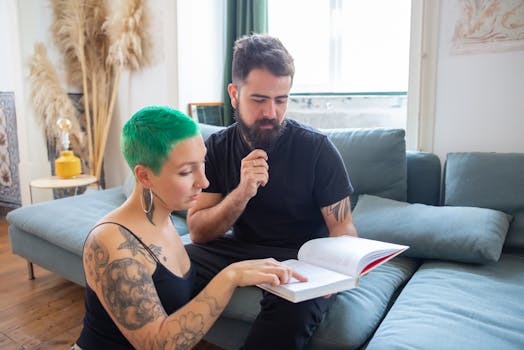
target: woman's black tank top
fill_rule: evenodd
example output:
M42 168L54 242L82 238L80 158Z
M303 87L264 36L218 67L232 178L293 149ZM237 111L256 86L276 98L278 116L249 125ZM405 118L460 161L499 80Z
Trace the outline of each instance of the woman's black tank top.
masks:
M101 303L98 297L86 282L85 313L83 329L76 343L84 350L95 349L133 349L132 345L126 339L117 327ZM162 264L148 246L130 230L121 224L114 222L104 222L94 227L93 229L102 224L114 224L119 226L127 231L134 236L137 240L146 250L156 262L156 268L152 276L153 282L163 307L168 315L174 312L188 302L191 298L195 275L192 266L185 277L179 277L175 275Z

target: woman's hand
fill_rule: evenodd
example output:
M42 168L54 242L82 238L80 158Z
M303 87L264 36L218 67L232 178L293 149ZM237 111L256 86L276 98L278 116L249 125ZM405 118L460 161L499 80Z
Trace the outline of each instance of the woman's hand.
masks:
M249 286L264 283L268 283L274 286L291 282L292 277L301 282L307 281L307 278L301 275L295 271L272 258L266 258L268 259L247 260L231 264L223 270L230 278L234 286L237 287Z

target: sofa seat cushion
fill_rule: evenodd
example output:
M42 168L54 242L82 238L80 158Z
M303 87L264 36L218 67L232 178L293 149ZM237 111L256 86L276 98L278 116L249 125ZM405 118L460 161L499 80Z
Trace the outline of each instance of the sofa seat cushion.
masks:
M84 242L90 230L99 219L124 202L125 198L121 187L70 197L39 203L29 206L22 207L9 213L7 218L10 223L20 229L75 254L81 256Z
M420 204L411 204L370 195L362 195L353 213L354 223L361 237L391 242L411 246L403 255L414 257L458 261L458 262L483 263L495 261L499 259L508 229L511 217L503 212L491 209L472 207L458 207L436 206Z
M408 281L419 265L418 260L402 257L398 257L375 269L361 279L358 288L336 294L336 298L309 344L308 349L357 349L370 337L384 316L396 296L397 291ZM260 289L255 287L247 287L237 289L234 296L223 313L223 317L244 321L252 323L256 317L260 309L259 303L262 293Z
M367 350L386 349L436 349L440 350L453 349L524 349L524 305L523 301L524 291L524 256L503 254L499 262L485 265L473 265L434 261L424 263L405 287L368 345Z
M503 211L513 216L513 220L510 226L504 247L524 249L524 153L466 152L468 153L451 153L447 155L444 184L444 204L450 206L475 206Z

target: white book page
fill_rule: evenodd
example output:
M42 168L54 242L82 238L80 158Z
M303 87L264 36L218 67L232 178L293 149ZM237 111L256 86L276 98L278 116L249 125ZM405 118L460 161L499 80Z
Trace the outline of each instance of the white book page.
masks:
M312 298L319 297L356 287L358 280L354 278L331 270L327 270L321 267L309 264L309 263L292 259L281 262L290 267L304 276L308 278L308 282L300 282L293 277L289 283L278 286L272 286L268 284L262 284L258 286L275 294L295 302Z
M363 268L372 261L397 251L406 249L407 247L390 243L348 236L341 236L337 237L329 237L310 240L301 247L298 254L298 259L316 265L348 275L358 277Z
M292 277L290 282L284 285L288 289L295 292L299 292L305 290L318 287L348 279L348 275L342 274L335 271L325 269L321 267L309 264L309 263L292 259L294 260L285 260L283 263L302 275L308 278L308 282L301 282Z

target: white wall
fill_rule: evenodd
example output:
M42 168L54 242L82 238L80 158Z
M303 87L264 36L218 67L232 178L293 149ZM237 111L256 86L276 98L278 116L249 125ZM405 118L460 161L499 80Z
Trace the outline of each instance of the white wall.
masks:
M187 113L187 104L191 102L212 101L222 101L221 89L224 60L223 50L225 37L224 33L223 18L225 11L225 0L181 0L177 1L167 0L152 0L150 8L153 22L155 61L153 65L137 73L124 74L121 81L116 114L111 127L105 161L105 170L107 186L112 187L122 184L128 172L127 166L120 153L119 138L121 127L134 112L144 106L152 104L168 105Z
M223 95L222 87L224 59L225 28L223 22L225 14L225 0L150 0L155 31L154 40L156 59L152 66L138 73L122 73L117 105L110 132L105 161L106 185L110 187L120 185L128 171L118 145L120 129L131 114L141 107L150 104L163 104L187 111L187 102L220 101ZM433 143L433 150L443 160L449 151L479 151L524 152L523 132L524 128L524 51L461 55L452 54L450 48L455 24L460 12L461 2L453 0L441 0L441 17L439 37L436 89L436 108ZM43 129L34 115L29 97L28 72L27 61L31 54L35 41L43 41L50 46L52 59L60 56L53 52L48 28L52 18L46 1L36 0L1 0L0 11L6 10L9 18L14 17L10 23L8 38L14 48L11 56L3 54L0 63L9 67L10 73L5 75L5 67L0 70L1 81L14 80L15 92L21 100L17 104L17 122L19 130L21 187L23 204L27 204L25 193L29 179L49 174L50 170L44 146ZM4 41L7 36L1 35L0 40Z
M44 131L41 118L35 116L30 98L30 86L28 81L29 69L28 63L33 52L34 43L41 41L46 43L49 38L47 30L50 23L50 11L44 2L33 0L3 0L1 4L1 10L7 18L7 34L2 37L2 48L5 39L10 49L3 51L2 63L10 72L4 76L10 77L5 81L8 86L2 85L9 91L14 91L17 121L17 126L19 153L19 173L22 204L29 204L29 181L35 178L49 175L50 169L45 143ZM38 192L34 195L35 200L49 199L51 194ZM50 50L48 55L52 56L56 53Z
M119 149L119 138L121 127L134 112L146 105L168 105L187 112L187 103L198 101L218 101L222 99L221 86L222 82L224 34L223 18L225 11L225 0L149 0L153 39L154 59L151 65L139 72L122 72L117 101L109 133L104 163L106 186L113 187L121 184L129 171ZM24 205L29 203L29 181L35 178L52 175L46 152L44 130L39 117L35 115L30 97L30 85L28 79L28 63L33 52L34 44L39 41L44 42L51 60L59 70L61 57L53 45L49 28L53 18L48 1L36 0L0 0L1 42L6 54L0 55L0 88L4 91L15 91L20 159L20 184L22 191L22 201ZM35 193L36 200L50 199L50 193Z
M179 1L178 14L179 65L180 91L179 97L180 107L183 111L187 112L188 103L195 102L215 102L223 100L222 86L225 48L225 29L224 25L225 11L225 0L193 0L191 1Z
M176 105L177 97L177 91L172 89L169 83L171 79L177 80L177 76L171 77L173 67L177 66L176 57L171 51L176 50L176 27L163 24L176 22L176 3L170 0L149 0L149 15L151 19L151 33L153 55L151 64L136 72L123 71L121 75L117 99L109 133L105 154L104 165L106 187L113 187L121 185L130 171L120 152L119 139L121 129L124 124L134 112L147 105ZM166 60L169 56L170 60Z
M13 25L9 15L11 14L11 10L14 4L14 0L0 1L0 41L2 49L2 53L0 56L0 91L15 91L15 71L12 69L14 60L13 55L15 44L15 38L13 37L11 28Z
M456 22L461 12L462 2L451 0L442 0L437 73L437 83L434 137L434 150L444 162L447 152L473 151L524 152L524 50L507 52L467 54L452 54L451 45Z

